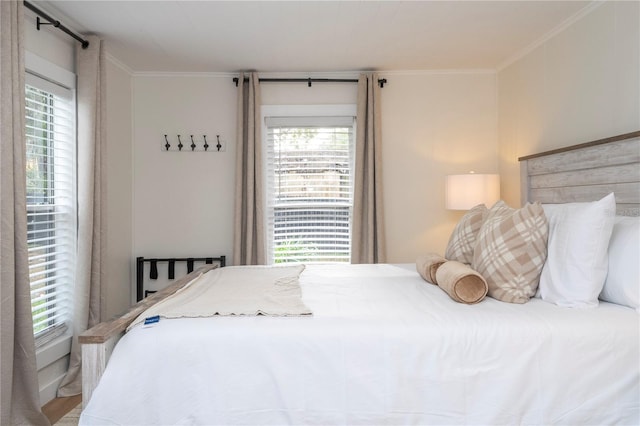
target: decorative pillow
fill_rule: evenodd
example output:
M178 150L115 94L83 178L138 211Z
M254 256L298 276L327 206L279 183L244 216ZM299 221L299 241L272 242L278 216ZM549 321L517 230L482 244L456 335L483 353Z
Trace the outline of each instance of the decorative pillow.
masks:
M484 204L480 204L469 210L460 220L455 227L450 237L445 253L446 260L454 260L466 264L471 264L473 258L474 248L476 244L476 237L486 217L488 210Z
M547 255L548 224L542 207L539 203L527 205L520 209L512 209L500 200L491 209L478 235L473 258L472 268L481 274L487 282L489 296L502 301L513 303L525 303L535 294L541 271Z
M616 216L608 250L608 272L603 289L599 296L601 300L626 306L640 310L640 217L628 217Z
M598 305L598 297L603 288L608 268L607 251L612 231L616 208L614 195L611 193L597 202L556 204L543 206L549 222L548 259L542 271L540 279L540 298L563 307L594 307Z

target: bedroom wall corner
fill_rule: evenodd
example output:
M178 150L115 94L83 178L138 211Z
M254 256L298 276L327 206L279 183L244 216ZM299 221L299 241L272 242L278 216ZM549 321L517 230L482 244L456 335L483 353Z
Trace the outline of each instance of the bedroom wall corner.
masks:
M133 262L132 247L132 199L133 181L132 142L132 73L116 59L107 54L106 68L107 102L107 244L107 279L105 293L105 314L107 319L125 311L131 304L133 291L132 280L132 266Z
M579 19L556 34L540 43L535 49L498 72L498 101L500 166L502 197L508 203L515 206L520 204L520 175L517 157L634 131L640 129L640 18L640 2L608 1L597 5Z

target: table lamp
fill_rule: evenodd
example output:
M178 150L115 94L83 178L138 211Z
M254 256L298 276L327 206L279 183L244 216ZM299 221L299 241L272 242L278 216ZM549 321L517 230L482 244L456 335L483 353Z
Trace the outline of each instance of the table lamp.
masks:
M479 204L484 204L489 208L500 199L500 182L498 174L478 174L471 172L467 174L448 175L446 181L446 208L452 210L468 210Z

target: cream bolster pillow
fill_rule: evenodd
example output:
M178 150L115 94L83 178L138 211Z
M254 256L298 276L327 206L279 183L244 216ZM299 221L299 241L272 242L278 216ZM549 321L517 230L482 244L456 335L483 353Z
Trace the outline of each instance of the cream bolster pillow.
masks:
M439 267L448 261L440 255L432 253L428 253L430 254L423 255L417 258L416 263L416 268L421 277L428 282L433 284L437 284L436 277L436 272Z
M485 279L477 272L466 265L456 261L448 261L440 266L437 270L436 275L438 286L444 290L452 299L460 303L471 304L477 303L484 299L488 292L488 285Z

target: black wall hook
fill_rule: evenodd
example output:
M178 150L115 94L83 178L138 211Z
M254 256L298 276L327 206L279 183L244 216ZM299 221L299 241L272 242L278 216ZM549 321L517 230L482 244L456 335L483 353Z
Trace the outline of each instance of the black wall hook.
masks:
M213 146L208 143L206 134L202 134L203 141L201 142L197 140L197 135L192 134L188 135L190 138L190 144L186 145L182 142L182 135L180 134L176 135L178 143L174 144L170 143L168 138L169 134L164 134L164 142L162 145L162 151L171 152L182 151L183 148L189 147L191 152L209 152L209 148ZM217 141L216 145L213 145L216 149L211 148L211 152L222 152L225 150L224 140L220 140L220 135L216 135ZM185 148L185 152L189 152L189 150Z

